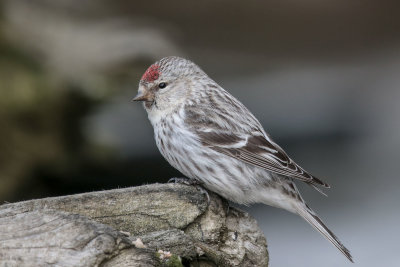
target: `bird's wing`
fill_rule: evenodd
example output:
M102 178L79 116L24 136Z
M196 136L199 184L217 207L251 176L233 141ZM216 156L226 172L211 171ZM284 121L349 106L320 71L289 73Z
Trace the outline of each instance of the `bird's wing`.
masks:
M298 179L312 185L317 185L326 187L330 186L307 172L293 161L280 147L271 141L267 140L261 133L257 134L241 136L231 133L225 133L197 131L197 133L203 145L207 146L216 151L240 160L247 163L267 170L278 174Z
M202 144L216 151L255 166L265 169L274 173L298 179L307 183L314 187L317 185L329 188L328 184L315 177L307 172L293 161L280 147L271 140L263 130L261 125L255 117L237 100L232 96L227 96L234 105L230 105L229 108L236 108L230 112L225 109L218 107L216 100L210 105L197 106L196 108L186 108L186 121L190 127L189 127L198 137ZM231 116L232 113L241 114L241 116Z

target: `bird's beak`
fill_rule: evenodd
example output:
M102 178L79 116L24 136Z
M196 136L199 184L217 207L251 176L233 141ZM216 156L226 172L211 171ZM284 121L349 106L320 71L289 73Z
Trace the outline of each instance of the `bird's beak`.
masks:
M147 96L139 92L132 100L133 101L147 101L148 98L146 97Z
M139 90L138 94L131 100L134 101L152 101L153 99L152 100L152 95L146 90Z

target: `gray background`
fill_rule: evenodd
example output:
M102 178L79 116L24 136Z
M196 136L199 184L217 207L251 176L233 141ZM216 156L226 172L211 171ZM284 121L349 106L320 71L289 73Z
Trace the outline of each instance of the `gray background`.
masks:
M306 186L300 186L305 199L351 251L356 263L352 265L301 218L284 211L261 205L242 207L255 216L267 237L272 266L398 266L400 202L398 168L399 161L400 113L400 18L396 1L228 1L122 1L12 0L1 2L0 61L1 118L0 167L0 201L10 201L156 182L165 182L170 177L179 174L162 159L155 145L151 126L141 105L129 101L136 93L139 77L152 62L164 56L177 55L191 58L222 86L243 102L259 119L265 128L296 162L331 185L328 199Z

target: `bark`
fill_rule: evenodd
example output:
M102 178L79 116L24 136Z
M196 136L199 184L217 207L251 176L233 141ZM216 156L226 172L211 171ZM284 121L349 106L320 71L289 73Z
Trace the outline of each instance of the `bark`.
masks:
M209 192L210 202L205 194L196 187L177 184L153 184L144 186L25 201L0 206L0 266L175 266L268 266L267 243L254 218L244 212L228 206L228 202Z

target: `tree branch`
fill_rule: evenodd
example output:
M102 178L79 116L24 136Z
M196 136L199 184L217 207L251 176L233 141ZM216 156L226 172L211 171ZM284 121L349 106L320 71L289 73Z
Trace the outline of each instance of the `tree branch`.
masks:
M0 206L0 266L48 266L56 264L62 266L182 266L180 259L186 266L268 266L268 255L266 241L255 220L246 213L237 209L228 207L228 203L211 192L209 205L206 196L195 187L178 184L153 184L143 186L19 202Z

